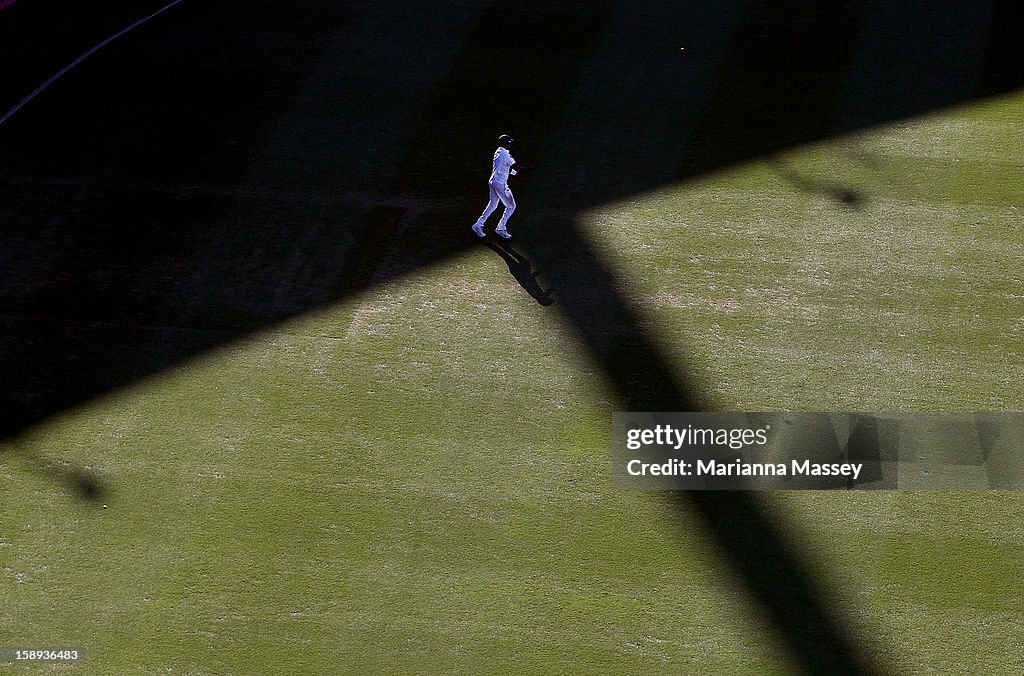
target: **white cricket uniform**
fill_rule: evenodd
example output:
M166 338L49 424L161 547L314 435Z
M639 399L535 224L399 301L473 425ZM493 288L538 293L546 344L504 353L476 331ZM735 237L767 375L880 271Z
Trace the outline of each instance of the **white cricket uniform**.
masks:
M499 201L504 205L505 209L496 228L497 231L505 231L508 220L516 208L515 200L511 191L506 184L510 174L515 175L515 170L510 168L516 163L514 159L506 148L500 146L495 152L493 160L493 170L489 180L489 187L490 197L489 202L476 224L483 225L487 219L496 209Z

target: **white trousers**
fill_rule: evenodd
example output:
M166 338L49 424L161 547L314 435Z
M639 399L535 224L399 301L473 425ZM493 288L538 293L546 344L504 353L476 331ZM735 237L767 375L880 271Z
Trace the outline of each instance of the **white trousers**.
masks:
M506 184L498 181L491 181L489 185L490 197L489 202L477 222L477 224L482 226L490 215L496 210L499 200L504 206L504 211L497 226L496 230L505 230L509 218L515 210L516 206L515 200L511 191Z

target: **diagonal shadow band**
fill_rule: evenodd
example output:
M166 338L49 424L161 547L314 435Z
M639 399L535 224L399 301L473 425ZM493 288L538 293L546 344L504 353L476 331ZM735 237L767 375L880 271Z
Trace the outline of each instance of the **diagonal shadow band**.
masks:
M829 608L833 605L823 581L813 579L801 557L790 547L778 526L770 519L754 493L706 491L673 494L673 502L683 518L698 515L729 565L737 572L751 597L756 601L793 657L807 674L865 674L880 673ZM522 227L545 241L542 246L533 248L530 254L551 284L559 288L560 309L628 411L696 411L708 408L709 403L701 398L699 385L683 382L674 375L680 367L670 363L652 336L647 334L619 290L615 279L610 275L576 225L569 217L557 222L544 221L543 236L538 233L533 218L527 216Z

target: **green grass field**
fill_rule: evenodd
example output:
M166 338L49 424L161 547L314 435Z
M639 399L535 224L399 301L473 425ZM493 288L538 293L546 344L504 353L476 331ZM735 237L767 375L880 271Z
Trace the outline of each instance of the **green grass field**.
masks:
M88 673L490 672L495 673L787 673L795 665L697 519L659 494L613 490L609 468L611 412L621 405L557 311L533 301L494 253L481 246L265 332L255 333L56 417L5 443L21 451L0 464L7 492L0 530L0 635L9 647L45 643L85 648ZM703 382L715 407L734 410L880 411L1015 410L1024 396L1024 303L1021 171L1024 148L1023 96L1017 95L932 114L764 158L586 213L579 221L684 379ZM1013 493L773 493L758 498L828 593L829 608L851 629L858 648L891 672L1012 674L1024 671L1024 537L1019 496ZM30 453L90 467L109 483L108 508L78 502L20 460ZM80 667L52 665L38 670L70 674ZM405 228L431 215L412 211ZM541 208L523 195L519 209Z

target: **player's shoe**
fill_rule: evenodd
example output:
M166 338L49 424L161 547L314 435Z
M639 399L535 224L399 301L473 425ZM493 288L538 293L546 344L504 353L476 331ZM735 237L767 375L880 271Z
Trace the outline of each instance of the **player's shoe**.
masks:
M486 236L482 224L477 223L473 225L471 229L480 237L482 238Z
M504 229L496 229L495 232L496 234L505 239L511 239L512 236Z

